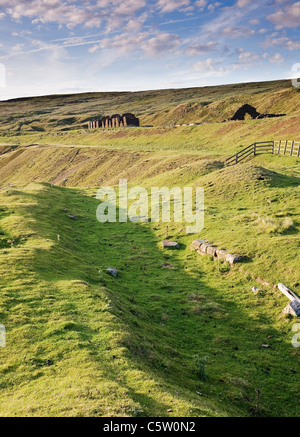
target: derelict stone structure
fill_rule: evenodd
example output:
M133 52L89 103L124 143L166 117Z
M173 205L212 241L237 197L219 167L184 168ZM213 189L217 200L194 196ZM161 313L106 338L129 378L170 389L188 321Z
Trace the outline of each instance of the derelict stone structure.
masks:
M105 116L99 119L96 119L89 121L88 126L89 129L96 129L100 128L104 129L122 127L136 126L138 127L140 125L139 120L134 114L131 113L127 113L122 115L118 114L115 114L111 116Z
M233 117L229 118L228 121L246 120L245 119L245 115L248 114L250 115L252 119L261 119L266 118L281 117L287 115L285 114L262 114L257 111L254 107L248 104L245 104L237 110Z

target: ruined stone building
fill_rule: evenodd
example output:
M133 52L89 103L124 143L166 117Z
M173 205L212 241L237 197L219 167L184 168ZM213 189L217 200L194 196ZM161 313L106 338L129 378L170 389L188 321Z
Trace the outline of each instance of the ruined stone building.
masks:
M281 117L287 115L285 114L262 114L257 111L254 107L248 104L245 104L237 110L233 117L232 117L224 121L230 121L245 120L246 113L250 115L252 119L259 119L268 118Z
M139 124L139 120L134 114L128 113L126 113L122 115L118 114L115 114L111 116L105 116L101 118L89 121L88 128L91 129L95 129L100 128L104 129L122 127L137 126L141 125Z

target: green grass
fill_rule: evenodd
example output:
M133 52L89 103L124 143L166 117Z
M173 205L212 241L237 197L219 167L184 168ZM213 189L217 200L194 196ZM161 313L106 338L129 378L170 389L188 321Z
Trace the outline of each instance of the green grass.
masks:
M232 169L216 170L194 182L206 186L206 225L202 236L224 247L248 256L251 260L233 269L190 251L189 246L194 236L184 234L182 226L149 224L99 224L94 216L98 202L93 198L95 190L74 190L46 185L31 184L21 189L12 188L1 190L3 239L14 243L1 249L2 297L0 319L7 329L8 347L1 351L1 415L159 415L207 416L236 415L299 415L299 406L295 401L298 389L299 353L291 344L293 320L280 314L287 302L280 292L273 289L274 284L283 281L296 290L299 285L298 230L299 176L279 175L248 164ZM295 227L272 234L260 227L259 217L292 217ZM158 243L167 236L181 242L180 251L163 252ZM255 296L251 291L258 277L271 283ZM107 275L106 267L118 267L119 275L116 280ZM144 182L145 187L164 181L164 174ZM199 363L206 357L205 378L199 376ZM177 270L162 269L164 262L171 263ZM79 216L77 222L68 219L68 212ZM270 344L270 350L261 348L264 343ZM266 201L270 196L273 201L272 206Z
M282 281L299 294L299 224L299 159L285 156L261 155L233 168L224 168L224 158L254 141L278 139L299 140L298 115L294 110L295 96L288 100L277 97L292 93L287 82L130 94L134 109L140 107L145 121L155 119L160 127L129 129L107 132L84 133L73 125L71 131L56 136L74 118L87 117L94 111L108 111L109 106L127 108L128 93L39 98L1 104L10 121L1 123L0 172L0 274L1 280L0 321L7 329L7 347L0 350L0 416L299 416L300 408L297 398L299 390L300 350L292 347L292 327L296 320L281 313L288 301L274 286ZM200 235L186 235L184 225L148 223L101 224L96 221L96 209L99 203L95 196L99 186L116 185L120 178L127 178L131 186L139 185L149 189L153 186L203 186L205 190L205 228ZM244 98L256 104L261 111L288 112L286 118L221 124L217 120ZM232 268L227 264L204 257L190 250L192 239L204 238L229 251L246 256L246 260ZM180 128L162 127L176 106L191 105L192 116L209 101L211 123ZM160 244L166 237L180 242L180 250L163 251ZM27 130L24 117L46 132ZM105 272L108 267L118 268L118 278L113 278ZM257 295L251 291L253 285L261 288ZM77 215L79 220L71 220L67 214ZM164 120L160 113L169 110ZM166 263L176 268L163 268Z
M246 103L253 105L262 113L285 113L289 115L299 114L299 91L292 86L291 81L277 81L196 88L135 92L90 93L73 95L63 95L18 99L0 103L0 135L9 138L16 136L31 135L46 133L50 131L56 134L68 134L69 131L87 128L87 123L89 119L105 115L111 115L117 113L133 112L139 117L142 125L152 125L156 127L171 126L175 124L220 122L232 116L240 106Z

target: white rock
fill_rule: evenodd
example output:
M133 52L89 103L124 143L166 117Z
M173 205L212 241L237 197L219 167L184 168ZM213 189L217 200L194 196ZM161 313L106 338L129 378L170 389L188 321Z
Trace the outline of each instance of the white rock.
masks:
M107 272L112 276L115 278L116 278L118 274L118 270L114 268L107 268Z
M179 248L179 243L166 240L162 241L163 248Z

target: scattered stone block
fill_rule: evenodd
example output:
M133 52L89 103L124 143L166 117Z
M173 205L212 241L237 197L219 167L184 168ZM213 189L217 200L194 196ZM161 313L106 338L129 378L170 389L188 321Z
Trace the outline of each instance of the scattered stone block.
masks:
M279 283L278 285L278 289L290 300L293 301L295 300L299 302L300 304L300 298L291 290L284 284L283 283Z
M239 256L232 254L227 253L227 251L222 249L219 249L211 243L204 240L194 240L191 246L191 249L196 250L199 254L204 255L209 255L213 258L217 257L217 258L222 260L227 261L232 265L239 262L243 260L244 256Z
M79 218L77 216L70 214L68 214L68 217L73 220L77 220Z
M207 254L213 256L211 257L216 257L216 253L218 248L215 246L208 246L207 249Z
M161 266L166 269L174 270L177 268L172 265L168 263L165 263Z
M259 289L258 287L252 287L252 291L254 294L258 294L260 290Z
M116 278L118 274L118 270L114 268L107 268L107 272L112 276L115 278Z
M286 308L284 308L283 313L288 314L290 314L295 317L299 317L300 315L300 302L296 300L292 300Z
M195 250L200 250L201 245L205 243L205 240L194 240L191 247Z
M232 265L233 265L241 261L242 259L242 257L232 254L227 254L225 258L227 262L228 262Z
M216 252L216 254L218 258L218 259L225 260L226 260L227 251L222 249L218 249Z
M162 245L164 249L167 248L179 248L179 243L166 240L164 240L163 242L162 240Z
M206 254L207 252L207 248L212 245L212 243L206 242L202 244L201 243L200 250L200 251Z

